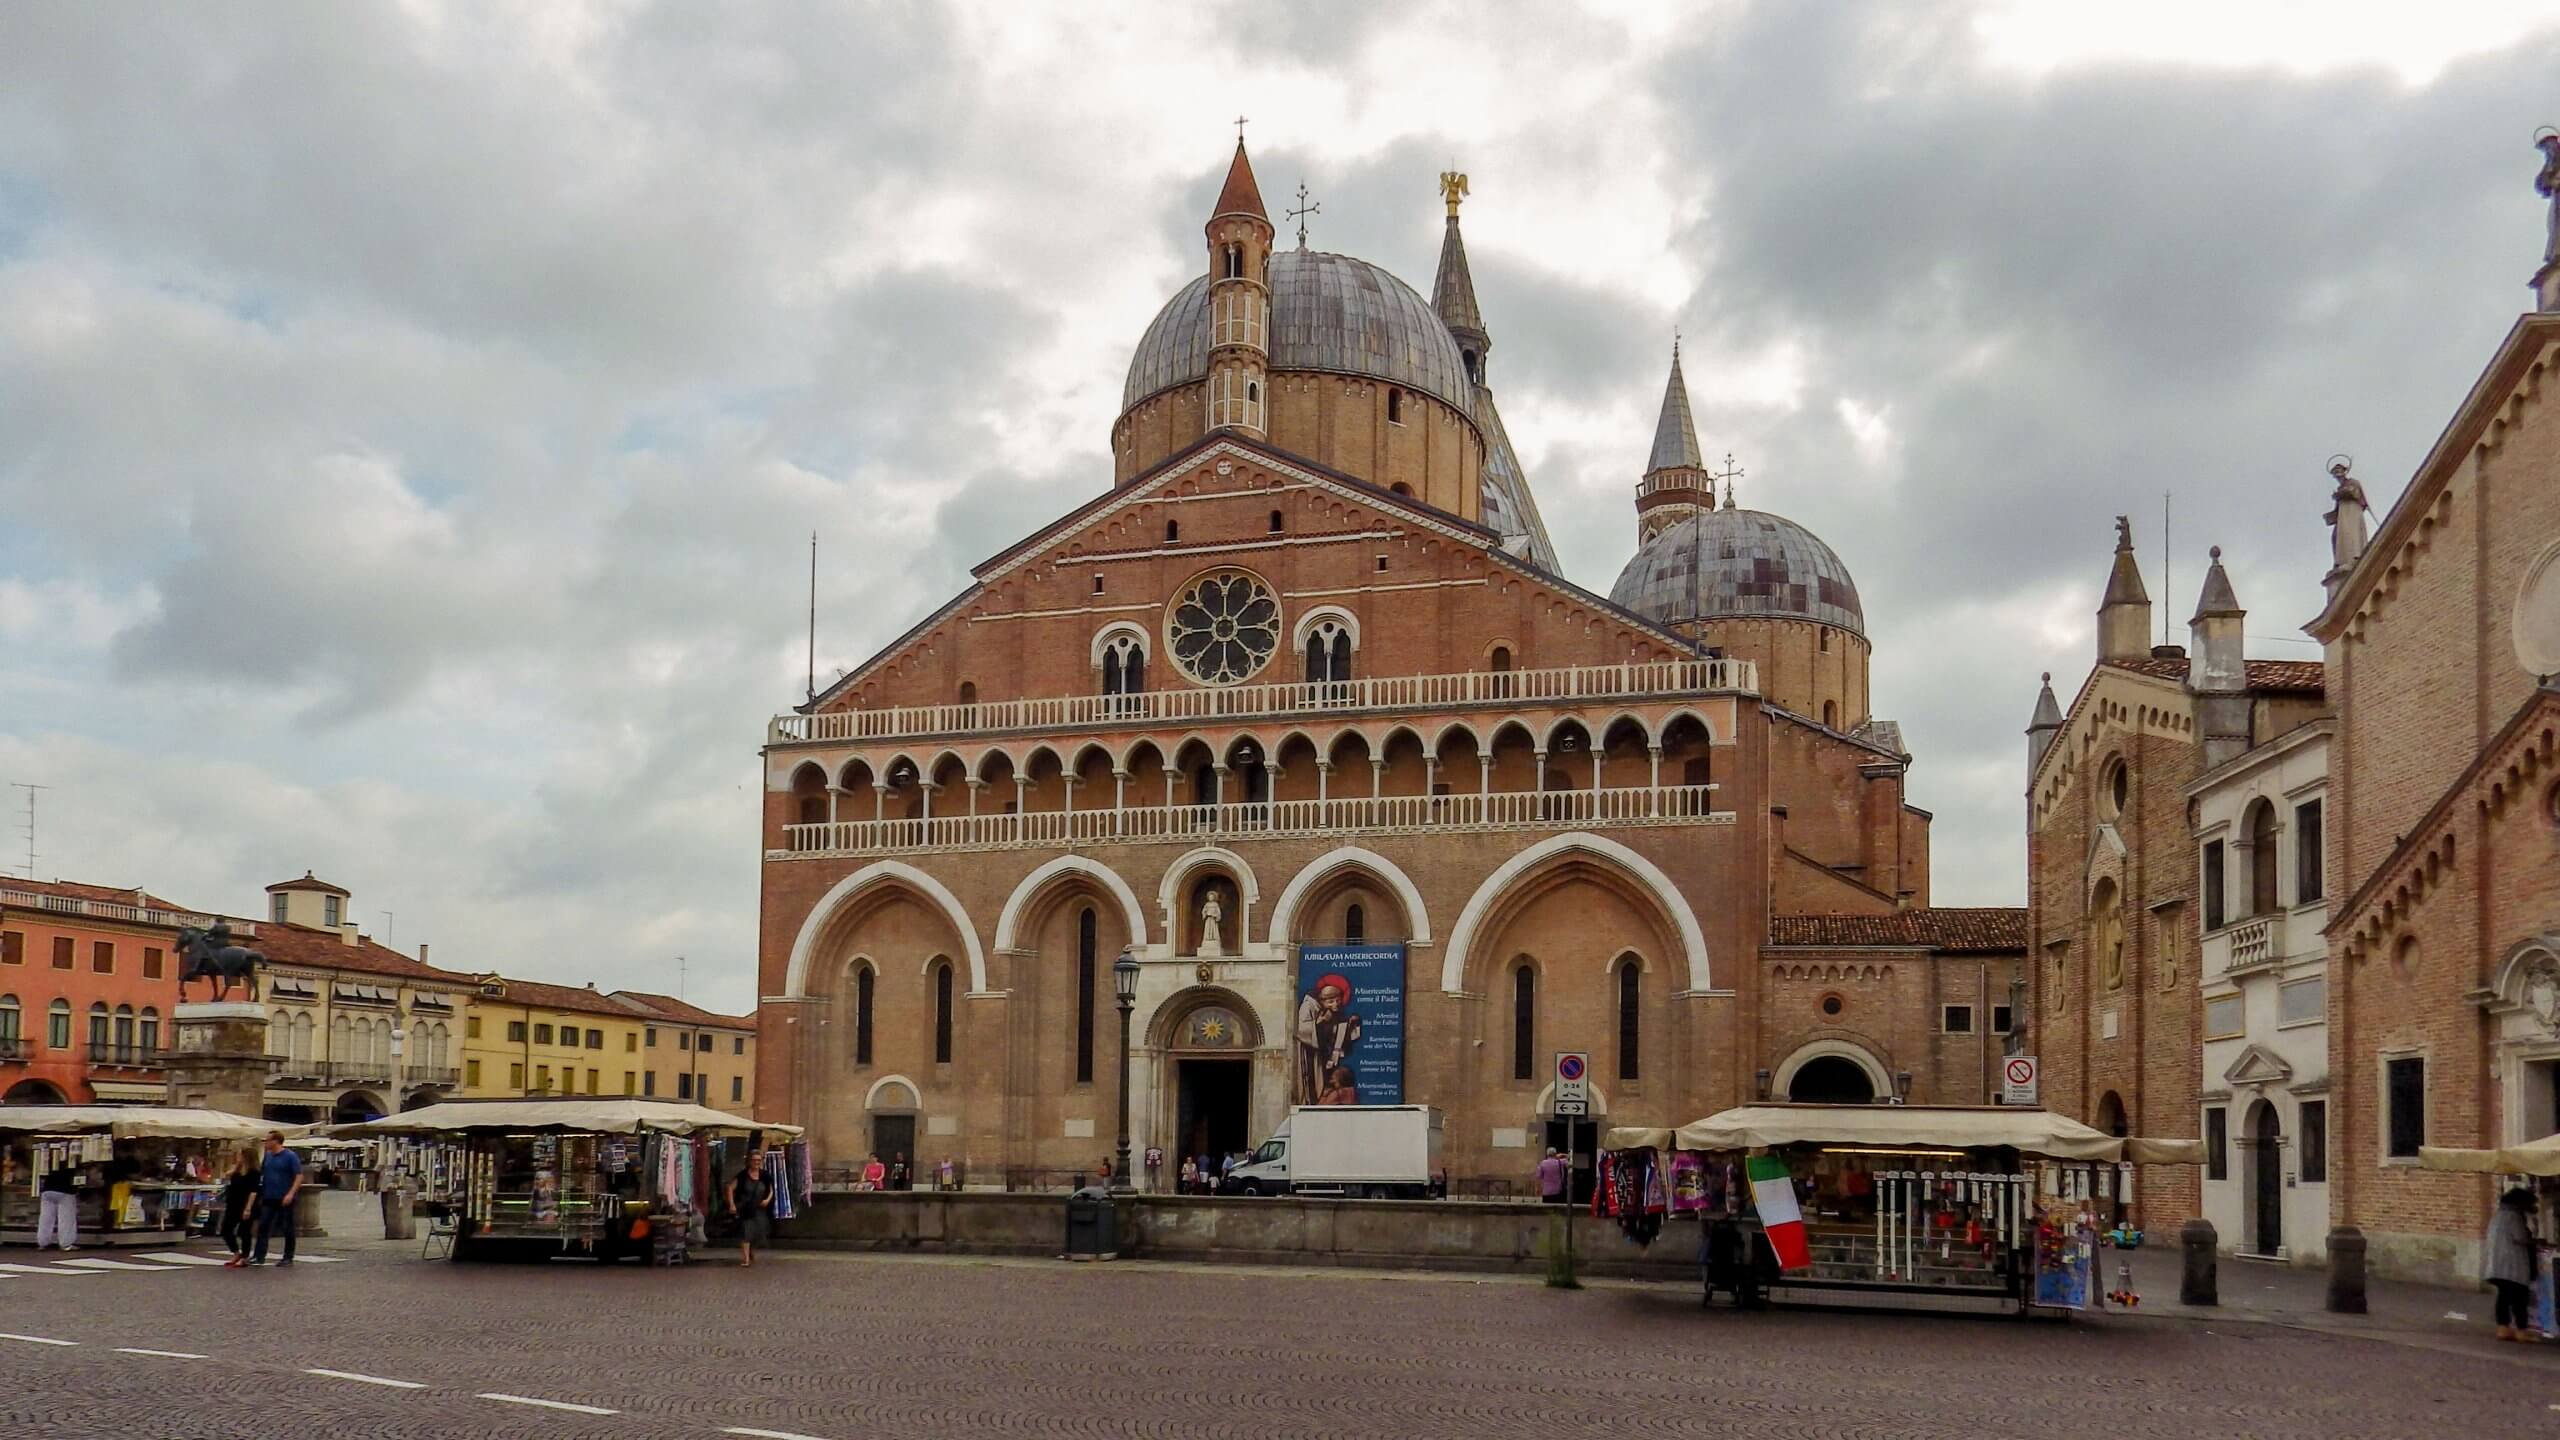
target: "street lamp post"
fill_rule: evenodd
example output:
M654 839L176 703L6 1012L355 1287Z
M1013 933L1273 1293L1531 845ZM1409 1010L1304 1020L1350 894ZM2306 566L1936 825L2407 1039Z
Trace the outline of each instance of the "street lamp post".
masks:
M1116 1194L1132 1192L1129 1099L1131 1063L1131 1026L1140 967L1131 949L1124 948L1113 965L1113 980L1120 1016L1119 1082L1117 1156L1111 1188Z

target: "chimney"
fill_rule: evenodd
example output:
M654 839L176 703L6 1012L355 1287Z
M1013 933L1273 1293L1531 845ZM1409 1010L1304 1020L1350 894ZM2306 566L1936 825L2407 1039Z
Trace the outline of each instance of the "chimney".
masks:
M416 960L422 965L429 964L429 945L422 941L418 946Z
M2099 659L2104 662L2144 659L2150 654L2152 628L2150 603L2139 570L2131 538L2129 516L2116 516L2117 540L2107 587L2097 613Z
M357 923L350 920L339 925L339 933L343 944L350 947L358 945L361 938Z

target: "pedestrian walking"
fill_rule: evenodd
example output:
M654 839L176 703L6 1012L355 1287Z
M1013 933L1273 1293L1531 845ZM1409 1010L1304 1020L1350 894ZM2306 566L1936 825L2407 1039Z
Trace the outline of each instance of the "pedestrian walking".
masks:
M243 1150L235 1154L231 1169L224 1179L217 1231L231 1254L225 1263L228 1268L245 1267L251 1248L251 1234L260 1182L260 1168L255 1151Z
M886 1169L876 1152L871 1152L861 1172L860 1189L867 1191L880 1191L885 1185Z
M40 1251L50 1246L62 1251L77 1250L77 1169L66 1162L46 1172L40 1183L39 1219L36 1247Z
M731 1181L729 1198L732 1210L740 1223L740 1252L742 1268L753 1268L755 1247L769 1243L771 1226L772 1183L764 1171L765 1156L763 1150L750 1151L744 1168Z
M2496 1205L2486 1231L2482 1261L2483 1276L2496 1291L2495 1310L2497 1340L2531 1343L2540 1339L2532 1315L2532 1287L2536 1270L2537 1250L2530 1222L2534 1201L2530 1191L2520 1188L2507 1190Z
M267 1265L271 1235L280 1229L284 1239L279 1265L288 1266L294 1262L297 1241L295 1207L304 1179L301 1158L284 1145L281 1131L270 1131L265 1140L265 1153L259 1168L258 1214L249 1266Z
M1543 1158L1536 1167L1535 1174L1542 1204L1565 1204L1569 1169L1568 1163L1554 1147L1547 1147Z

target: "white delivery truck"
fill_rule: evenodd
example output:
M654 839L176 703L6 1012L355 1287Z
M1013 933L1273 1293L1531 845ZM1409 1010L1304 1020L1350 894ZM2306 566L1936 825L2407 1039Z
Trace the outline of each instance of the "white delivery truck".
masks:
M1439 1169L1444 1128L1442 1114L1427 1106L1305 1106L1297 1107L1227 1180L1230 1191L1247 1195L1319 1194L1363 1198L1427 1198Z

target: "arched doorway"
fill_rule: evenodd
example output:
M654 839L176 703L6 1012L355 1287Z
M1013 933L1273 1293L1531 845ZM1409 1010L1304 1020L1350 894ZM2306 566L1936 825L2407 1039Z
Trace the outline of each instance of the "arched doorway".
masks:
M1253 1057L1262 1041L1251 1007L1224 990L1207 989L1166 1006L1168 1018L1155 1039L1162 1058L1164 1091L1173 1099L1165 1172L1178 1175L1181 1156L1219 1158L1249 1149L1257 1137L1250 1134Z
M42 1080L27 1079L10 1086L4 1094L0 1094L0 1105L56 1105L65 1103L65 1097L59 1089Z
M886 1168L907 1164L910 1185L918 1152L916 1137L917 1117L921 1109L919 1091L902 1076L889 1076L874 1083L865 1098L869 1154L877 1156Z
M2096 1127L2107 1135L2120 1138L2128 1136L2130 1131L2125 1107L2118 1092L2108 1091L2102 1096L2097 1109Z
M1876 1097L1875 1084L1865 1069L1844 1055L1825 1055L1813 1058L1797 1069L1788 1088L1787 1099L1796 1103L1853 1104L1872 1104Z
M339 1096L331 1109L332 1124L354 1124L381 1118L385 1112L382 1101L368 1092L353 1090Z
M416 1110L442 1101L445 1097L434 1089L421 1089L411 1093L403 1099L401 1107L404 1112Z
M2244 1162L2248 1169L2247 1192L2250 1197L2248 1247L2253 1254L2276 1255L2284 1246L2283 1226L2282 1137L2281 1119L2274 1106L2262 1097L2250 1106L2244 1128Z

